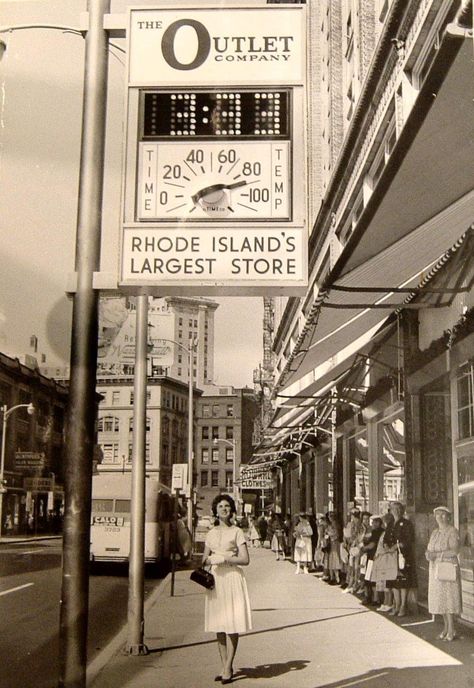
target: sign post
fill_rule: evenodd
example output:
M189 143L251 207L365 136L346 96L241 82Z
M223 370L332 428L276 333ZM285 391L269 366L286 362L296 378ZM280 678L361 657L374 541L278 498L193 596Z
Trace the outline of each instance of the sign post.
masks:
M214 8L207 6L183 8L131 8L128 13L128 64L126 161L118 284L122 291L136 293L146 288L148 294L260 295L305 293L307 282L307 231L305 131L306 26L304 5L273 6Z

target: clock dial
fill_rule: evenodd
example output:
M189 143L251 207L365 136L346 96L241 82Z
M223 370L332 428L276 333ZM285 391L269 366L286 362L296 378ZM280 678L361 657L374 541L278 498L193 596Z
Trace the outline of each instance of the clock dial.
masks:
M202 141L182 142L174 140L173 142L142 142L139 148L139 194L137 214L139 220L184 221L235 220L291 220L291 202L289 172L289 141L222 141L212 142Z

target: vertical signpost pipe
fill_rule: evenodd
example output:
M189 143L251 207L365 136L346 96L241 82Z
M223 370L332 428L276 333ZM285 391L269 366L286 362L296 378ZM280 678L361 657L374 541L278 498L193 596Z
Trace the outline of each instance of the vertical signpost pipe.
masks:
M189 380L188 395L188 482L189 496L188 503L187 524L190 533L193 533L193 364L194 348L195 344L194 340L190 340L189 344L188 371Z
M76 245L76 259L77 287L74 295L71 340L69 397L65 467L65 511L63 541L63 559L59 643L59 686L66 688L86 688L87 653L89 550L92 470L95 424L95 394L98 336L98 295L93 288L93 273L99 269L100 253L105 137L108 50L104 19L110 8L110 0L88 0L89 28L86 36L81 148Z
M134 386L134 414L132 460L131 518L130 541L128 613L128 635L127 652L133 655L143 655L148 653L148 649L144 643L144 556L145 534L145 499L146 431L147 371L148 295L138 295L136 299L137 314L136 325L135 367Z

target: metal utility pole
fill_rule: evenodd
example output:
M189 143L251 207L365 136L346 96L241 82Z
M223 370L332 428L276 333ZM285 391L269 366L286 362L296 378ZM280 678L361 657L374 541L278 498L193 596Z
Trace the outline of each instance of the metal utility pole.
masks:
M73 300L70 366L70 377L65 466L65 510L63 544L63 560L59 644L59 688L86 688L88 608L88 581L92 467L94 441L98 319L98 293L93 290L93 273L99 270L105 139L108 52L107 35L104 29L104 15L110 11L110 0L88 0L89 28L86 36L81 150L76 241L76 261L77 285Z
M144 580L145 560L144 556L145 538L145 500L146 428L147 384L148 325L148 296L142 294L136 297L137 316L136 321L135 369L134 378L134 409L132 462L131 519L129 569L128 624L128 633L127 652L132 655L141 655L148 654L148 649L144 643Z
M188 478L189 494L187 518L187 525L190 533L193 533L193 474L194 470L193 463L193 359L195 347L194 339L189 342L188 357Z

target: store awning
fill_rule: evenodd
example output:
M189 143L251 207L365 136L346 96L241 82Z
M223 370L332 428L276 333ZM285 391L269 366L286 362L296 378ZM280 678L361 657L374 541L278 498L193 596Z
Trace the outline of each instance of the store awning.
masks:
M474 220L474 62L471 41L447 33L444 38L426 80L375 190L364 210L354 234L330 274L316 310L282 376L279 392L294 396L311 387L315 394L332 373L337 374L338 360L343 352L377 330L403 303L408 291L415 289L442 256L468 229ZM420 307L415 302L407 307Z

